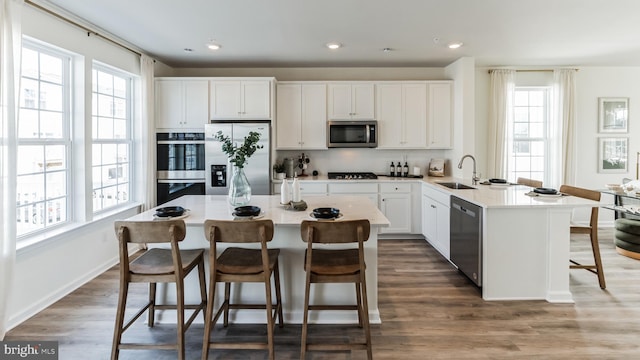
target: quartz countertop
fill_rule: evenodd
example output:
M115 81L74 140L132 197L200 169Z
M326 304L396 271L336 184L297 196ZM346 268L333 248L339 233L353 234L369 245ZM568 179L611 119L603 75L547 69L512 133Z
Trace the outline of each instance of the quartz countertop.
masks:
M302 220L315 220L309 215L315 207L331 207L339 209L342 217L334 221L354 219L368 219L372 226L386 227L390 225L389 221L373 202L364 196L307 196L303 199L309 207L303 211L288 210L280 203L280 195L253 195L248 205L258 206L263 210L262 218L271 219L275 225L284 225L299 226ZM181 206L188 210L188 216L184 217L186 225L201 225L207 219L230 220L234 219L233 212L235 207L228 204L226 195L187 195L163 204L157 207L174 206ZM154 220L155 208L134 216L129 220Z
M328 179L326 175L299 177L300 182L315 181L333 183L371 183L400 182L411 182L419 184L425 184L433 189L450 194L486 208L533 207L591 207L599 203L594 201L571 196L552 197L544 196L530 196L526 194L534 189L524 185L511 184L507 185L484 185L480 183L472 185L470 179L462 179L448 176L442 177L432 177L426 176L422 178L378 176L378 179ZM438 184L438 182L456 182L471 186L476 189L451 189ZM275 180L274 183L278 183L283 180Z

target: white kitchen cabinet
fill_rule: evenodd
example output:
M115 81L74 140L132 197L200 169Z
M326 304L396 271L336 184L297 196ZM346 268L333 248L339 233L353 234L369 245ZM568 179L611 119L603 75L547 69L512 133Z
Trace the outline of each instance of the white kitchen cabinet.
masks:
M323 182L313 181L299 181L302 199L304 200L304 196L327 196L327 183ZM281 194L281 189L282 181L273 181L272 194ZM292 181L290 178L288 181L291 186Z
M427 126L428 142L427 147L430 149L448 149L452 147L453 109L453 103L452 82L449 81L445 82L428 82Z
M411 183L382 183L380 186L380 203L379 207L382 212L390 222L390 226L385 228L381 228L380 233L408 234L412 232L412 215L411 192Z
M158 77L155 82L155 107L156 129L185 129L198 130L202 131L204 124L209 122L208 105L209 94L208 93L208 80L163 79Z
M277 89L276 146L277 150L308 150L327 149L326 136L326 84L322 83L278 83Z
M256 120L271 119L271 80L210 80L210 99L209 103L211 116L212 119L223 120L231 119L250 120Z
M355 182L351 183L328 183L328 195L346 195L365 196L369 198L377 207L378 203L378 184L374 182Z
M423 192L422 199L422 232L428 242L448 260L450 256L450 197L449 193L442 192L434 189L424 184L422 187Z
M328 118L332 120L368 120L375 119L375 110L374 83L370 82L339 82L335 83L329 83L328 88L329 97L328 102Z
M378 148L387 149L423 149L427 147L427 86L426 82L416 83L406 83L377 83L376 88L376 110L379 129L379 135Z

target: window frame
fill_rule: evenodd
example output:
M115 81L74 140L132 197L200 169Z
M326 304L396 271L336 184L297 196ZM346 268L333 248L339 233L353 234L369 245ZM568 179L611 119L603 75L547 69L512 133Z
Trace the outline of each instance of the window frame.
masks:
M515 182L518 177L530 178L540 180L544 183L550 183L551 165L550 159L552 147L551 130L552 123L551 114L551 96L552 90L551 86L515 86L514 93L513 114L507 128L508 132L507 160L508 166L507 168L508 172L507 177L511 180ZM515 102L516 94L520 91L526 91L529 93L533 91L544 91L543 104L543 119L542 124L543 128L541 137L533 137L530 132L527 137L522 137L516 136L515 128L516 120L515 112L518 107ZM518 158L528 158L531 166L533 158L538 156L532 156L530 152L528 156L517 156L515 150L516 142L528 142L531 147L533 142L543 142L543 157L542 178L532 174L537 174L541 171L533 171L529 165L529 171L518 171L515 165ZM530 115L532 106L527 104L528 114ZM530 131L531 122L530 119L527 123Z
M111 185L94 188L95 180L93 177L95 173L94 169L95 167L93 150L95 145L104 145L115 144L117 147L121 145L126 145L128 158L126 171L128 175L127 189L126 193L128 194L126 201L119 202L119 190L116 194L116 203L109 206L103 206L98 209L93 205L91 211L94 216L109 212L132 203L135 175L133 169L134 156L133 152L134 148L133 128L134 124L134 98L135 76L125 71L110 66L97 61L93 61L91 72L91 96L92 102L97 98L100 93L98 84L94 84L94 72L98 71L126 80L126 93L124 98L126 102L125 110L127 122L125 126L126 135L124 139L108 138L95 138L94 135L99 129L92 129L90 142L91 150L91 180L90 189L92 198L95 199L95 190L109 188L114 186L118 188L118 181L115 185ZM99 112L98 105L92 103L91 120L92 127L97 123L93 119L100 116L98 113L94 114L94 110ZM116 159L116 172L119 173L120 162ZM115 120L115 110L111 118ZM104 199L104 194L101 194L101 199ZM111 97L116 98L115 93ZM96 204L94 199L92 204Z
M24 222L17 220L37 221L39 213L43 227L21 232L21 226L17 226L16 238L18 242L51 231L69 224L74 220L74 213L72 204L74 199L71 190L74 186L74 180L73 171L74 167L72 130L73 113L72 108L73 90L73 54L55 47L23 36L22 43L22 48L37 52L39 57L43 54L60 59L62 64L61 82L58 84L43 78L40 65L38 68L38 77L26 76L21 69L20 80L29 80L38 82L38 102L36 107L22 107L23 89L21 85L19 97L18 130L21 125L20 114L23 109L34 109L38 111L38 132L42 130L40 123L41 111L51 111L42 107L41 95L40 91L42 83L60 85L62 89L62 107L60 111L62 124L62 137L58 139L41 137L35 138L21 138L18 131L16 150L20 151L21 146L40 146L44 152L49 146L64 146L65 168L57 171L47 171L46 165L42 172L36 172L19 174L16 171L17 183L21 177L42 174L45 180L43 186L43 201L38 200L25 203L16 204L16 223ZM51 173L63 173L65 180L64 195L51 198L47 195L47 176ZM57 199L64 199L61 205L64 209L57 208L53 210L53 214L49 214L48 204ZM46 221L51 216L62 213L63 209L67 219L50 224ZM31 214L27 214L28 220L19 215L24 215L25 207L31 207ZM19 196L19 190L16 188L16 195ZM41 209L37 208L40 203Z

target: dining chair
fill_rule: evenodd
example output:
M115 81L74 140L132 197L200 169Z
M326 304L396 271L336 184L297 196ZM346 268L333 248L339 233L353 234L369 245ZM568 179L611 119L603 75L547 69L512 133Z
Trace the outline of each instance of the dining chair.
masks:
M306 351L323 350L333 351L340 350L366 350L368 360L372 359L371 337L366 286L366 279L364 255L364 242L368 240L370 233L370 222L365 219L360 220L330 221L312 221L304 220L301 224L301 236L303 241L307 243L304 268L306 273L305 291L301 348L301 359L305 359ZM308 319L310 310L356 310L358 317L358 325L364 328L364 342L335 343L308 343ZM324 284L327 283L355 283L355 304L310 304L310 296L311 284ZM357 243L357 247L343 248L342 244ZM337 244L339 248L329 248ZM320 249L317 244L322 244Z
M581 264L574 260L570 259L570 269L585 269L597 275L599 283L601 289L605 289L606 286L598 240L598 206L593 206L591 212L590 220L588 225L571 224L570 233L573 234L586 234L590 236L592 251L594 259L594 264L589 264L587 265ZM559 190L562 193L595 201L600 201L601 193L598 191L576 187L568 185L562 185Z
M112 347L111 360L117 359L121 349L175 349L178 353L177 358L181 360L185 359L185 333L199 312L203 313L206 306L206 288L204 264L204 249L179 250L179 244L186 236L186 227L183 220L164 220L162 221L115 221L115 230L119 243L120 271L120 285L117 312ZM148 311L148 326L153 328L155 320L155 311L173 309L177 311L177 340L175 344L159 343L122 343L123 333L146 311ZM149 283L148 301L128 322L124 322L128 291L130 283ZM198 271L201 300L199 304L184 305L184 278L197 267ZM175 283L176 291L176 304L156 304L156 283ZM170 248L151 248L135 259L129 259L128 244L160 244L162 243L170 244ZM185 323L185 309L195 310Z
M539 188L543 186L543 182L539 180L530 179L521 177L518 177L516 183L518 184L525 185L530 187Z
M206 220L204 224L205 235L210 243L209 258L209 290L202 351L202 360L208 359L209 349L267 349L270 360L274 360L274 330L276 317L279 321L279 326L284 327L283 319L279 269L278 263L279 249L269 249L266 244L272 240L274 231L274 225L272 220L243 220L239 221L217 220ZM223 314L223 326L227 328L229 320L229 313L230 309L266 309L267 331L267 342L245 342L211 341L211 333L220 316ZM265 304L249 304L237 302L231 303L230 283L254 283L263 282L265 290ZM217 283L224 283L224 299L214 316L214 305ZM233 245L255 243L259 243L261 248L255 249L233 246L226 248L218 257L218 246L224 243L229 243ZM273 274L276 303L272 304L272 291L271 278Z

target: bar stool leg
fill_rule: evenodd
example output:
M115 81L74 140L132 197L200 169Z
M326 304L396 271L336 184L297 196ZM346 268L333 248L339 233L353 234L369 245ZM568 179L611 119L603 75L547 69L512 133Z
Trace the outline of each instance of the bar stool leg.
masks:
M599 284L601 289L605 289L606 287L605 279L603 270L602 263L599 246L597 234L591 234L591 240L592 250L594 258L594 262L596 266L596 268Z
M225 282L225 300L224 307L225 305L224 312L224 327L228 327L229 310L230 306L230 284L229 282Z
M265 290L266 300L265 305L267 316L267 335L268 345L269 359L274 360L274 338L273 340L274 332L274 322L272 305L271 282L271 277L269 273L265 271Z
M155 317L156 293L156 283L149 283L149 291L148 298L150 305L148 311L148 326L150 327L154 327Z
M361 311L363 314L362 318L364 327L366 344L367 348L367 356L368 360L372 360L372 348L370 328L369 320L368 303L366 287L366 277L364 271L360 271L360 281L362 297L362 307Z
M176 280L176 289L177 299L176 303L177 319L177 344L178 360L185 360L185 332L184 327L185 323L184 314L184 284L182 278Z
M274 277L276 297L276 302L277 310L279 321L279 327L284 327L283 316L282 302L280 286L280 279L278 261L275 262L274 271Z
M207 303L206 281L204 265L204 261L198 264L198 273L200 286L201 300L205 305L205 308ZM204 320L206 324L206 318L205 309L202 309L201 311L203 316L203 320Z
M307 340L308 320L309 301L310 293L310 269L306 273L307 275L305 287L305 294L303 314L303 323L301 341L301 360L304 360L306 355Z
M362 312L362 300L361 302L362 297L361 293L360 284L356 283L355 284L356 295L357 305L358 325L362 328L363 326L363 321L362 319L364 314Z
M211 275L208 300L205 315L205 326L204 331L202 353L201 360L207 360L209 351L210 335L212 331L213 323L212 325L216 285L215 272L212 271L210 277Z
M119 346L122 337L124 320L128 291L129 284L125 281L121 281L120 288L116 318L116 322L114 330L114 334L112 346L111 360L116 360L119 356Z

